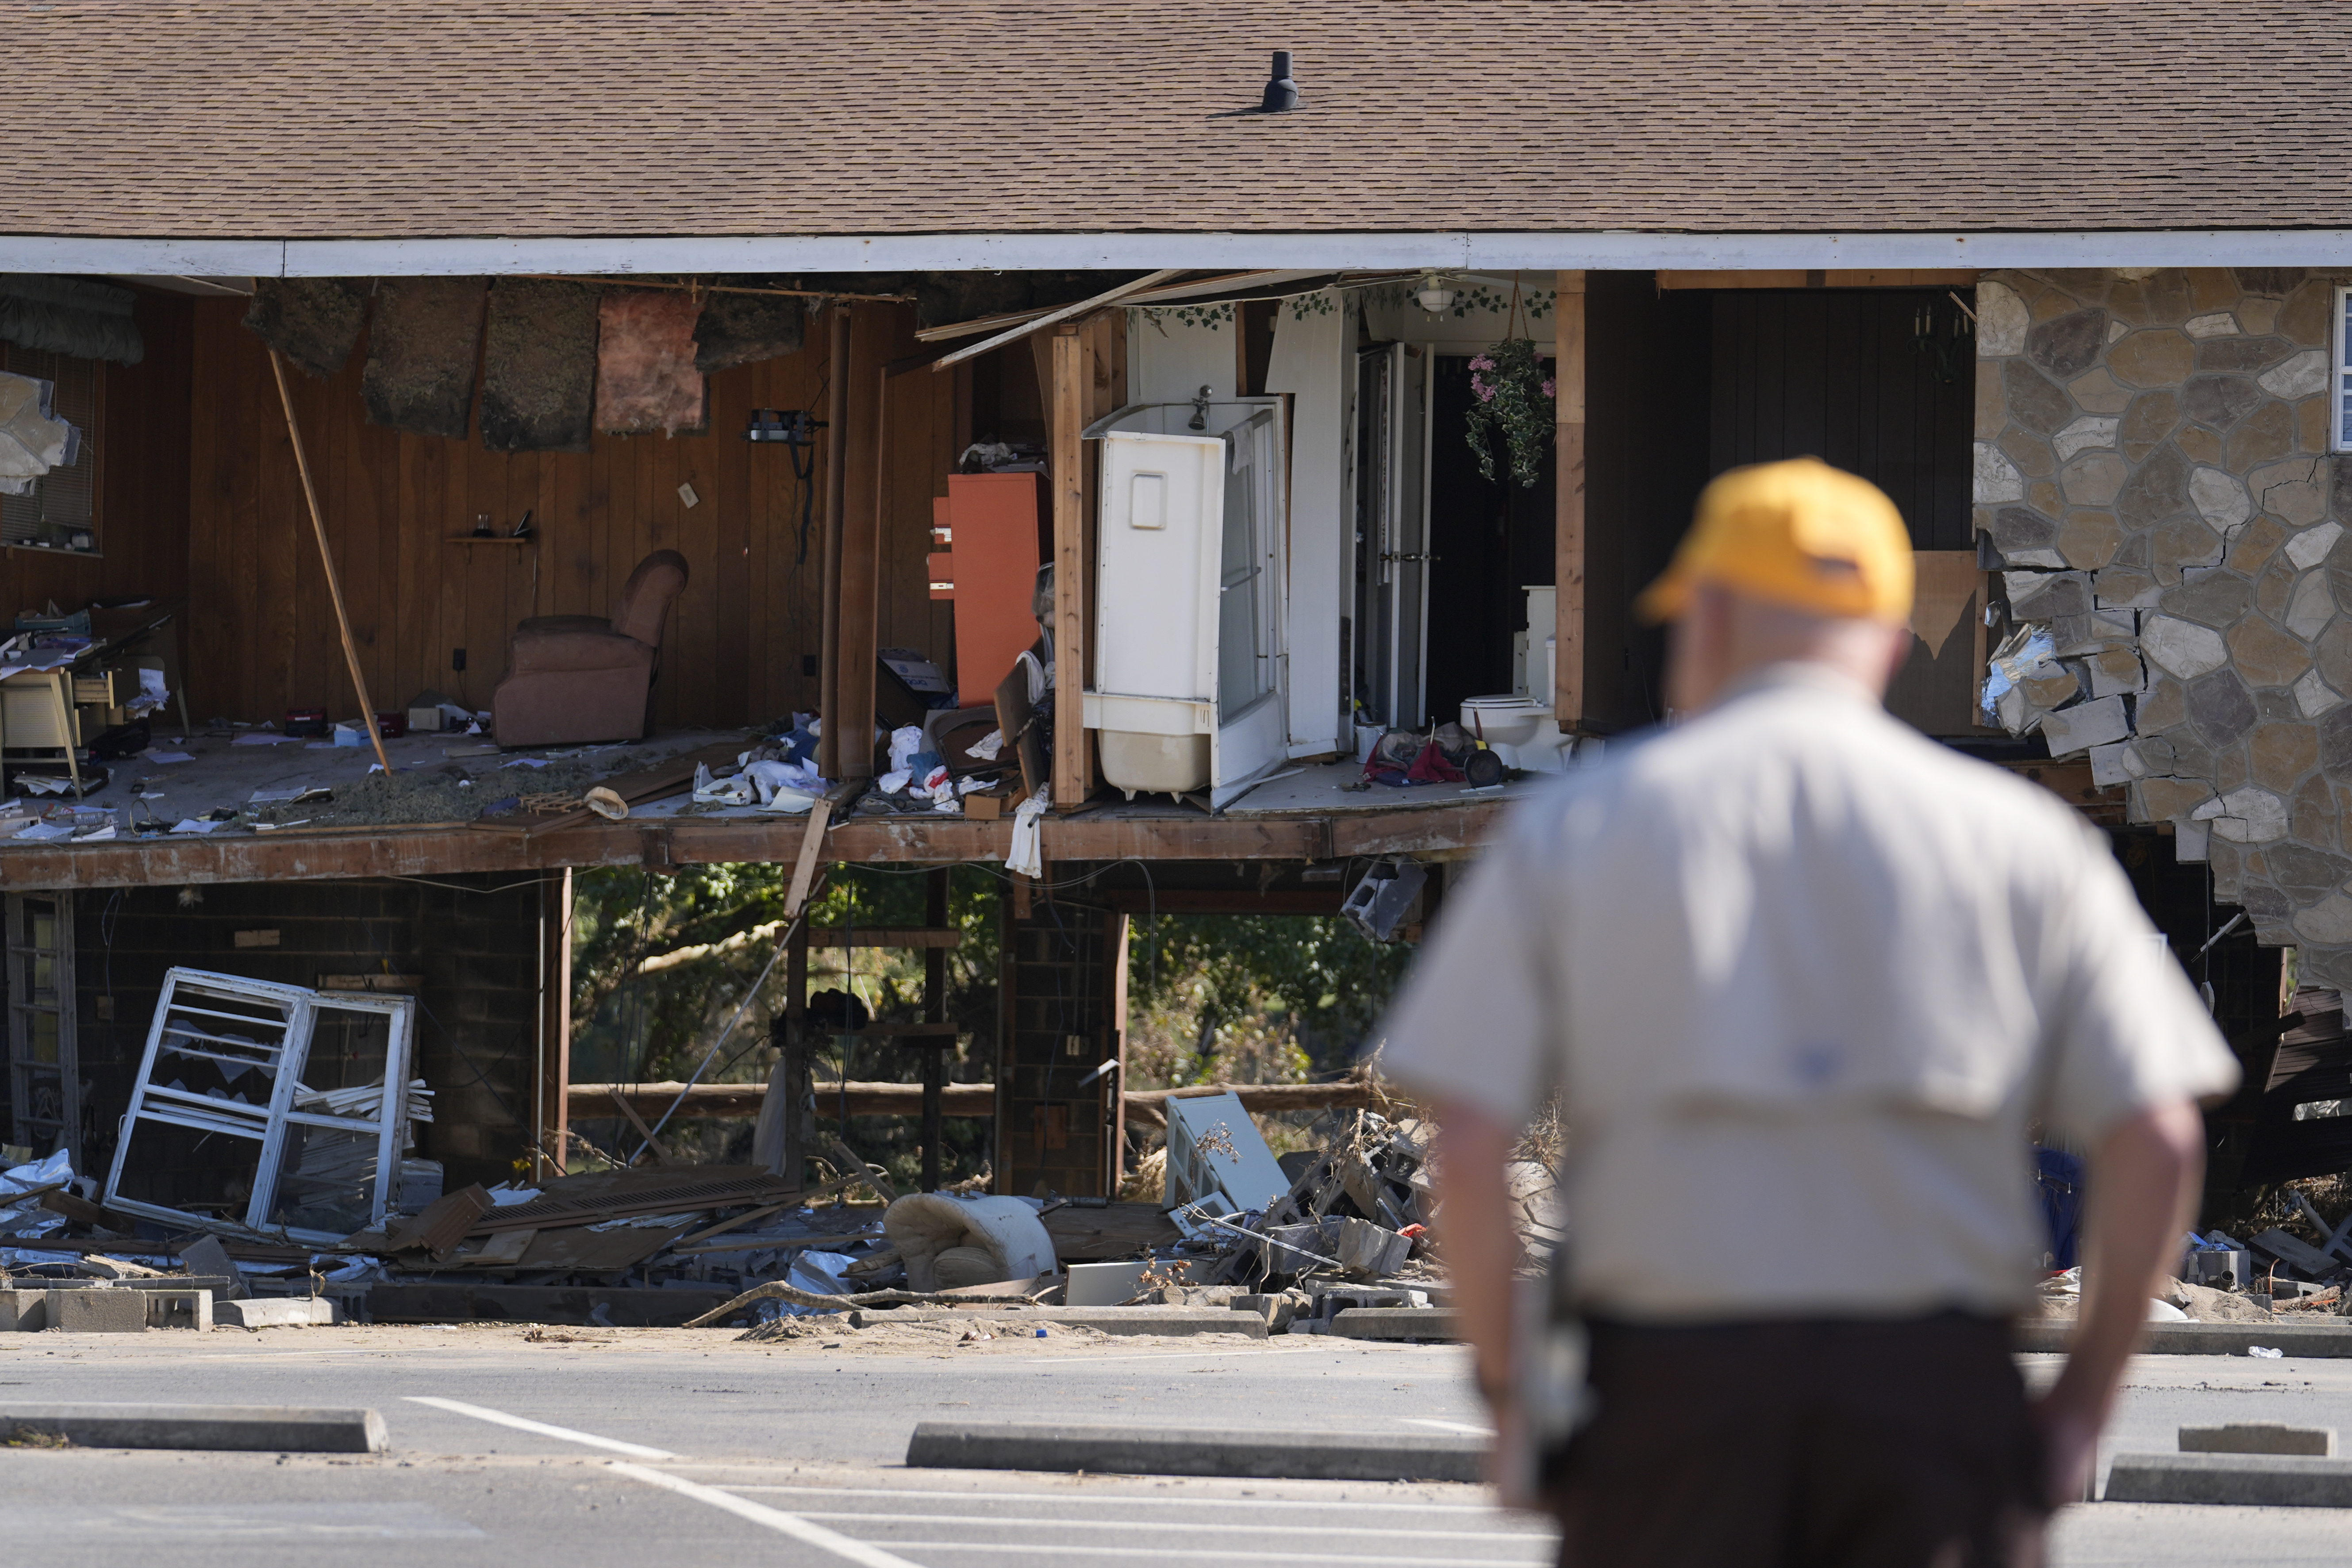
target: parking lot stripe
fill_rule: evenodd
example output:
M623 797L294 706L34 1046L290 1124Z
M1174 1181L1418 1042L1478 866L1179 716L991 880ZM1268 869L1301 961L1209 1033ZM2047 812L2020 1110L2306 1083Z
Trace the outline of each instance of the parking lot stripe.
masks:
M869 1568L919 1568L917 1564L876 1546L840 1534L823 1526L738 1496L730 1492L625 1462L614 1461L610 1466L611 1470L713 1506Z
M404 1396L410 1402L539 1435L644 1458L674 1459L679 1457L667 1451L537 1421L497 1410L445 1398L431 1396Z

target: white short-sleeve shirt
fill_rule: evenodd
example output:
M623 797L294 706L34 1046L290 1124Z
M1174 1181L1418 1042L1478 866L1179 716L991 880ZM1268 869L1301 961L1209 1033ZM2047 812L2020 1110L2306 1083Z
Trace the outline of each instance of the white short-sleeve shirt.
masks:
M2001 1313L2025 1305L2044 1240L2029 1179L2028 1126L2038 1121L2084 1145L2147 1107L2233 1089L2240 1070L2178 963L2164 954L2104 837L2046 791L1928 741L1891 717L1860 687L1822 666L1789 663L1762 672L1696 721L1623 748L1531 798L1437 921L1433 940L1386 1024L1383 1068L1412 1089L1467 1101L1517 1124L1557 1087L1565 1110L1571 1279L1586 1310L1630 1321L1685 1321L1786 1315L1890 1316L1954 1308Z

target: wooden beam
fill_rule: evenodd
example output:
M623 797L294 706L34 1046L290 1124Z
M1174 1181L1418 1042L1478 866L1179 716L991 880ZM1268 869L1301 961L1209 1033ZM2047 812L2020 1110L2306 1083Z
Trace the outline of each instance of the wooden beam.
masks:
M848 445L852 492L847 500L841 556L837 646L838 672L835 712L825 715L826 732L835 738L835 772L827 775L845 779L870 779L875 772L873 732L875 721L884 521L887 500L886 408L889 384L881 361L884 307L866 307L872 330L866 352L851 360L853 428Z
M806 932L807 945L814 949L855 949L863 950L904 949L913 950L950 949L960 947L961 932L956 929L877 927L874 928L812 928Z
M1556 654L1554 678L1554 719L1563 731L1573 732L1583 721L1586 702L1585 656L1586 538L1586 302L1584 272L1563 270L1558 276L1556 308Z
M1049 459L1055 572L1055 702L1052 799L1056 808L1078 805L1093 795L1091 752L1082 721L1087 652L1084 605L1087 574L1082 431L1090 376L1077 325L1066 323L1055 329L1052 342L1052 380L1048 390Z
M566 1174L564 1163L568 1131L573 876L569 868L542 885L541 1026L541 1076L534 1159L538 1180Z
M644 1121L668 1112L674 1120L695 1118L751 1118L758 1115L765 1091L764 1083L681 1084L676 1081L638 1084L575 1084L569 1088L570 1115L582 1120L612 1117L622 1105ZM1121 1096L1126 1117L1164 1126L1168 1100L1234 1092L1248 1110L1264 1113L1377 1105L1388 1098L1377 1082L1351 1079L1335 1083L1257 1085L1212 1084L1169 1089L1126 1091ZM849 1116L916 1116L921 1113L924 1089L920 1084L852 1080L847 1086ZM996 1115L995 1084L951 1083L942 1086L941 1113L967 1119ZM816 1081L812 1087L818 1115L830 1118L837 1113L844 1087L836 1081ZM672 1114L670 1109L684 1090L684 1100Z
M613 1117L617 1099L647 1119L667 1113L686 1089L673 1118L756 1118L767 1089L765 1083L697 1084L688 1089L677 1081L631 1085L580 1084L570 1087L570 1114L581 1120ZM919 1115L922 1105L922 1085L916 1083L851 1081L847 1088L849 1115ZM950 1083L942 1087L942 1114L962 1119L995 1115L995 1089L992 1084ZM830 1118L840 1106L841 1084L819 1080L812 1086L817 1114Z
M1904 269L1663 270L1655 274L1659 289L1868 289L1974 287L1979 275L1975 269Z
M352 628L332 551L330 544L289 384L283 355L274 348L268 351L294 458L315 537L341 644L361 710L362 718L381 767L388 776L394 772L384 751Z
M640 822L586 825L539 837L486 834L459 824L366 827L344 832L131 840L68 847L57 845L0 846L0 889L80 889L132 886L418 877L645 865L647 847ZM1429 859L1474 853L1495 842L1513 796L1464 803L1263 819L1120 814L1106 807L1053 823L1054 858L1067 860L1319 861L1407 853ZM1003 861L1009 849L1010 822L927 816L848 818L831 829L822 858L831 861L922 865ZM807 832L807 819L679 818L665 838L669 865L795 861Z
M852 310L845 302L835 301L828 308L829 377L824 511L820 584L821 609L819 708L823 720L818 752L819 772L828 777L839 777L838 727L832 721L839 708L840 668L838 643L842 552L848 460L846 446L850 416L848 368L852 354Z

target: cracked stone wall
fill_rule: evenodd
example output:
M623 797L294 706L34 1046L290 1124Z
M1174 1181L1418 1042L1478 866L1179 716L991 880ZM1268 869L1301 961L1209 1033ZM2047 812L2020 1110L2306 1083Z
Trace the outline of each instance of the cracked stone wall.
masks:
M2054 756L2087 756L2100 783L2128 784L2133 821L2173 823L2181 859L2210 858L2217 897L2245 908L2265 943L2297 946L2317 983L2352 987L2352 460L2327 455L2332 313L2341 275L2287 268L1987 273L1979 284L1975 524L2013 622L1991 684L1999 720L2014 732L2042 731Z

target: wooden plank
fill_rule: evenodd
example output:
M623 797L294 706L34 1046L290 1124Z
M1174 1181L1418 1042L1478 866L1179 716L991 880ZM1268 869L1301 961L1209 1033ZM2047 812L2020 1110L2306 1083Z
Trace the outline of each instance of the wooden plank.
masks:
M1585 719L1587 709L1586 665L1588 655L1586 626L1587 562L1586 464L1587 421L1585 280L1582 271L1561 270L1558 276L1555 316L1556 458L1556 648L1554 705L1556 721L1564 731L1574 731Z
M950 949L960 948L961 932L954 928L878 927L875 928L810 928L804 935L808 947L836 950L850 948L864 950L897 949L908 950Z
M1082 712L1086 667L1085 600L1086 565L1082 427L1087 379L1083 345L1076 324L1055 327L1051 343L1051 379L1048 390L1048 457L1055 574L1055 721L1052 765L1052 800L1056 808L1083 804L1093 794L1087 734L1077 718Z
M824 725L819 755L820 771L827 776L841 777L840 696L843 683L840 637L841 557L845 529L850 470L854 463L850 440L852 405L850 377L854 353L855 307L837 300L828 309L828 398L827 436L823 453L824 500L820 579L820 673L818 704Z
M424 876L644 864L647 846L641 824L598 822L541 834L497 834L456 825L109 843L71 847L0 845L0 889L81 889L220 882ZM1050 858L1078 860L1158 859L1291 861L1404 853L1439 858L1472 852L1495 842L1510 802L1492 799L1471 805L1281 819L1218 819L1169 816L1119 816L1101 809L1072 819L1049 819L1045 828ZM1010 822L939 818L851 818L831 829L823 857L836 861L928 865L1003 860L1009 846ZM663 839L671 864L795 860L809 829L805 820L679 818Z
M567 1098L572 1116L581 1120L612 1117L615 1096L626 1101L642 1117L751 1119L758 1115L767 1089L764 1083L683 1084L675 1082L629 1085L583 1084L572 1085ZM914 1116L921 1111L921 1084L851 1080L846 1109L852 1117L875 1115ZM944 1086L942 1114L964 1118L993 1116L996 1092L992 1084L955 1083ZM820 1112L837 1113L843 1094L841 1083L818 1081L811 1085Z
M1678 269L1659 271L1656 276L1659 289L1895 289L1929 287L1973 288L1979 275L1975 269L1947 269L1707 270Z

